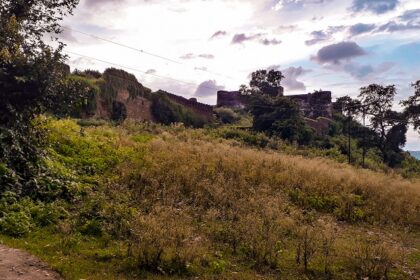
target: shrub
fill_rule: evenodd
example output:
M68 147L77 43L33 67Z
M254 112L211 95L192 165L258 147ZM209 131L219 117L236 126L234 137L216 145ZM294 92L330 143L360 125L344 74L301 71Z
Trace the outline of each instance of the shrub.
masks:
M150 214L140 216L133 228L133 235L131 241L131 247L133 255L139 268L154 272L173 275L173 274L182 275L189 274L193 271L191 269L196 264L204 260L204 252L209 249L205 247L205 239L201 236L196 234L187 216L175 209L167 208L158 208Z
M20 237L25 235L29 233L33 227L32 219L29 214L22 211L17 212L12 212L4 214L2 218L0 218L0 231L5 234L15 237Z
M230 124L234 123L239 120L239 116L233 110L229 108L225 108L221 107L222 108L218 108L214 109L215 112L219 119L225 124Z
M355 242L352 247L349 251L349 262L354 272L357 279L362 279L366 278L374 280L388 279L388 274L392 267L392 259L391 254L387 246L383 243L379 241L375 240L360 240Z

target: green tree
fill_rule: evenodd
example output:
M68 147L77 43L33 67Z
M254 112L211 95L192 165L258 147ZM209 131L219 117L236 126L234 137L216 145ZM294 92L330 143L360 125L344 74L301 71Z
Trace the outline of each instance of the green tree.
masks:
M339 97L334 104L334 110L343 114L344 115L348 116L352 115L353 116L357 115L361 112L362 108L362 105L360 101L356 99L353 99L349 96L342 96L344 97Z
M93 83L90 79L75 75L71 75L61 82L61 86L58 89L57 94L51 97L55 106L49 111L58 117L71 117L75 118L92 117L96 111L96 100L99 93L99 87Z
M64 45L57 38L57 34L61 32L59 22L67 14L71 13L78 3L78 0L1 0L0 5L0 142L0 163L4 168L0 175L0 193L10 190L23 195L37 196L41 193L40 180L34 179L40 172L40 152L36 143L40 141L39 134L33 129L32 120L38 114L55 106L53 97L59 94L63 79L67 74L63 65L64 57L61 52ZM51 40L56 42L58 47L54 48L42 41L45 35L50 35Z
M396 89L394 85L386 86L376 84L372 84L368 86L361 88L361 92L359 96L366 115L369 116L373 131L378 135L377 141L377 146L381 153L384 162L394 165L398 165L398 161L395 155L401 153L401 147L406 143L407 122L404 114L392 110L394 98L396 94Z
M248 87L242 85L240 91L244 94L256 94L254 93L263 94L267 94L273 96L277 96L281 87L281 82L284 77L281 71L271 70L259 70L252 73L251 76L251 80Z
M290 99L283 97L272 97L267 95L253 94L249 109L254 117L253 124L254 130L268 133L270 135L275 135L292 142L296 141L300 144L307 144L312 140L313 132L306 126L304 121L300 114L300 110L298 105Z
M311 130L306 125L301 115L299 106L293 101L282 96L282 92L281 82L284 77L280 71L270 70L259 70L251 74L251 80L248 87L244 85L240 87L240 93L250 95L250 101L247 109L253 114L253 129L257 131L265 132L271 135L275 135L287 140L301 144L306 144L310 142L313 134Z
M420 80L419 80L412 84L412 86L414 89L414 95L403 101L401 103L404 107L404 113L408 120L410 120L413 124L414 128L420 133Z

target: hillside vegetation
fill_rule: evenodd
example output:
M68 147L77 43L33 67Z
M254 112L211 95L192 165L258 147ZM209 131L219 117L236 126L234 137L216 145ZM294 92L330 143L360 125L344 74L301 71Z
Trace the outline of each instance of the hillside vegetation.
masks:
M228 139L229 133L220 129L194 130L178 125L168 127L127 122L119 127L101 124L79 126L74 120L58 120L43 118L36 122L46 135L45 143L47 152L44 162L52 174L61 179L60 199L40 203L35 200L18 200L11 191L1 199L0 239L6 244L27 249L48 262L67 279L179 279L198 277L202 279L359 279L365 277L372 279L416 279L420 272L419 266L420 182L414 179L408 180L394 174L387 174L359 169L324 158L305 158L284 153L293 149L285 144L276 148L255 148L236 140ZM254 139L258 136L241 131L242 138ZM59 190L52 188L44 191L56 194Z

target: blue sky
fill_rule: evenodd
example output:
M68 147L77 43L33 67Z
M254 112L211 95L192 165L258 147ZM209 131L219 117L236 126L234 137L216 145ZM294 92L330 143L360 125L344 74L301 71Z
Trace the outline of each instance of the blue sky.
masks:
M67 45L67 50L84 56L71 54L69 62L72 67L81 69L90 68L101 70L112 66L96 59L130 67L141 83L155 90L162 89L188 97L197 97L201 102L215 104L217 89L237 90L241 84L247 83L249 73L258 69L271 68L282 70L286 78L283 83L287 94L307 93L317 89L332 90L334 98L345 95L358 96L359 88L371 83L394 84L398 87L398 101L413 93L410 83L420 79L420 1L416 0L82 0L73 17L66 18L64 22L65 30L61 37ZM407 149L420 149L420 137L413 131L409 131ZM145 51L143 53L84 35L76 31L84 32ZM146 55L150 52L158 56Z

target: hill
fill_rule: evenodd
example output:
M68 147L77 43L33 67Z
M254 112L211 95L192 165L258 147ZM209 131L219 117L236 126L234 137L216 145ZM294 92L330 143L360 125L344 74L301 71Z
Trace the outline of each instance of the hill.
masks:
M404 179L398 175L364 170L323 158L308 158L287 154L292 148L271 139L271 148L256 148L230 138L233 133L218 129L188 129L182 126L166 126L128 122L117 128L105 123L91 123L68 120L41 119L37 123L46 130L47 155L44 161L51 173L58 174L66 188L62 199L42 203L28 200L16 200L10 192L1 199L1 212L6 214L0 221L1 240L8 245L26 249L45 260L66 279L183 279L187 278L214 279L325 279L351 279L368 277L372 279L415 279L420 272L418 265L419 251L420 181ZM242 131L236 131L249 143L262 143L262 136ZM48 193L58 192L52 185Z

